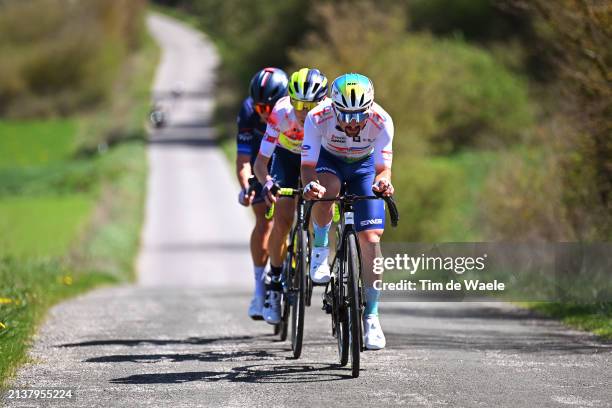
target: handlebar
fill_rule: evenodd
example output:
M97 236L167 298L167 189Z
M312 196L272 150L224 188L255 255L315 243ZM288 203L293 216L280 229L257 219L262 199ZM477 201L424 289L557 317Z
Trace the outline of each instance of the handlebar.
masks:
M378 193L374 192L375 195L371 196L361 196L350 194L346 194L333 198L317 199L309 200L314 202L319 201L338 201L343 202L349 201L352 203L357 201L368 200L383 199L387 205L391 220L391 224L393 228L397 227L399 219L399 214L396 203L392 196L383 196L382 193Z
M333 198L319 199L309 200L314 202L317 201L349 201L353 202L365 200L383 199L387 205L389 212L392 227L397 227L399 220L399 214L396 203L392 196L384 196L380 193L374 192L374 195L370 196L359 196L351 194L345 194L341 196ZM285 188L278 186L276 183L270 190L271 194L287 197L295 197L303 194L303 189ZM275 208L274 202L265 213L266 220L272 219ZM339 213L337 207L334 210L334 221L339 222Z

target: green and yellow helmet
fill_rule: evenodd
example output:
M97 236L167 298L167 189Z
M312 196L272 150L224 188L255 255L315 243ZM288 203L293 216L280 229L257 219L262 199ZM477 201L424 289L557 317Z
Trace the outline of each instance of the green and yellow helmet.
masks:
M318 69L303 68L291 74L289 81L288 88L288 92L291 98L298 101L304 101L317 102L321 100L326 96L328 88L328 82L326 76L321 73Z
M339 111L363 111L369 108L372 104L374 100L374 90L373 85L370 79L363 75L355 73L349 73L340 76L333 81L331 88L331 98L334 105Z

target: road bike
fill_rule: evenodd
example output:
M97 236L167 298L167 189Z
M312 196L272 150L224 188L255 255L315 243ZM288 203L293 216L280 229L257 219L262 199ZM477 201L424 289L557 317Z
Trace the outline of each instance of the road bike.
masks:
M294 359L298 359L301 355L304 332L305 307L310 306L312 293L312 282L309 277L309 271L310 239L308 227L310 210L306 209L312 205L302 197L303 189L283 188L275 185L271 190L272 194L282 197L298 197L295 219L288 238L287 250L281 277L283 288L281 296L281 320L275 329L275 334L279 334L282 341L286 341L290 322L291 330L291 344ZM274 204L272 204L266 214L266 218L272 218L274 211Z
M338 203L342 222L338 224L337 230L336 251L331 268L331 278L325 289L323 297L323 309L330 313L332 318L332 335L336 337L341 366L347 365L350 354L352 374L354 378L359 377L360 363L360 353L364 351L362 318L365 305L365 297L363 292L361 258L356 231L354 227L354 204L359 201L383 199L387 205L389 212L392 226L396 227L399 220L399 216L395 202L392 197L383 197L382 195L362 196L351 194L341 193L341 195L335 198L312 200L313 202L320 201L334 201Z

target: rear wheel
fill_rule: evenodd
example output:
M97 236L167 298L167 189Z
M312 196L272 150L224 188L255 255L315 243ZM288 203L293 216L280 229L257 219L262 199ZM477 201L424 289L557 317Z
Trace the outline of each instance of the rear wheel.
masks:
M362 342L361 333L361 301L359 281L360 273L360 264L355 234L351 233L347 238L348 249L347 253L346 262L347 268L346 272L347 280L347 306L350 337L350 350L352 369L352 375L355 379L359 376L360 364L360 355Z

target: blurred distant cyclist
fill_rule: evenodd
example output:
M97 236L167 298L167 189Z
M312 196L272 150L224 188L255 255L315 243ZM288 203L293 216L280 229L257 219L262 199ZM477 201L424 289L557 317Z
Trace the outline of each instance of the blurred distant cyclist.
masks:
M263 312L264 319L271 324L280 323L280 298L282 289L281 278L283 258L286 247L286 239L294 218L296 199L288 197L277 198L270 191L275 184L282 187L298 188L300 180L301 151L303 136L303 126L307 113L326 97L328 86L327 78L317 69L302 68L290 76L288 88L289 96L282 98L277 102L268 119L268 125L255 164L255 175L264 186L262 192L267 201L275 203L274 221L269 241L270 271L266 284L266 295ZM272 164L269 172L267 167L272 156Z
M245 206L251 205L256 218L256 223L251 235L250 246L254 268L255 290L247 315L256 320L261 320L265 291L265 286L263 280L263 273L268 260L268 241L271 230L272 222L265 219L266 206L262 194L262 185L256 181L250 186L249 179L253 174L253 166L258 153L263 135L266 129L266 123L275 103L287 94L288 79L284 71L277 68L265 68L255 74L250 83L250 96L244 100L237 119L238 124L236 169L238 181L240 185L239 202Z
M382 107L374 102L374 89L371 81L363 75L351 73L340 76L331 84L331 98L321 103L308 114L304 127L305 131L302 149L301 174L306 199L338 197L343 182L347 183L347 192L358 195L371 195L373 190L387 196L392 195L394 190L391 182L392 142L394 129L391 117ZM386 342L378 317L379 292L373 286L374 280L383 278L373 273L373 259L381 256L380 240L384 230L385 216L384 202L380 200L357 201L354 206L355 228L358 234L362 264L366 303L364 314L365 346L369 349L385 348ZM311 277L314 282L323 283L330 280L328 233L332 219L332 202L317 202L313 207L312 214L313 218L314 236L311 258Z

